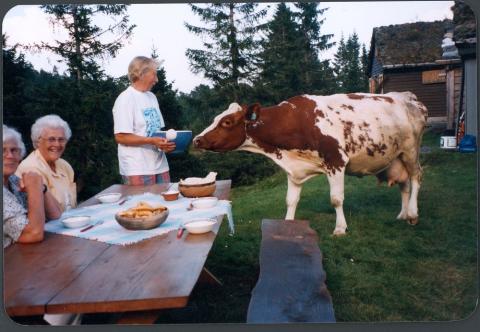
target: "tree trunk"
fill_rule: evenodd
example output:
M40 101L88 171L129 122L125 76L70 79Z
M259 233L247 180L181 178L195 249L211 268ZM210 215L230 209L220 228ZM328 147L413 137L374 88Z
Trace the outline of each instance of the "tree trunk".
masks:
M79 36L79 32L78 27L79 27L78 16L78 5L73 5L73 15L74 27L75 49L75 62L76 62L75 66L77 77L76 75L77 81L79 81L83 79L83 78L81 66L82 62L81 48L80 47L81 44Z

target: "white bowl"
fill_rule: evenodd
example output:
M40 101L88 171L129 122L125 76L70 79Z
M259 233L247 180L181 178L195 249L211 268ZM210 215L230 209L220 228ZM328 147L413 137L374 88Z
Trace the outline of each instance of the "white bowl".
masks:
M192 200L191 205L192 203L193 208L198 209L202 209L211 208L215 206L218 202L218 198L216 197L201 197L203 198L199 198Z
M213 228L217 221L216 219L210 219L206 218L204 219L196 219L186 223L185 224L184 226L187 231L192 234L200 234L210 232Z
M113 203L119 200L122 194L120 193L109 193L105 194L97 195L96 198L102 203Z
M72 217L67 217L61 220L61 222L65 227L70 228L77 228L85 226L90 223L90 216L70 216Z

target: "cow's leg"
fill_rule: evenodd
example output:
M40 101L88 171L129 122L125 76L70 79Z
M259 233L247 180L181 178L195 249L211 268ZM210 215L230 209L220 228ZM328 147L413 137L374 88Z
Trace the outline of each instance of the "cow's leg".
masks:
M413 152L410 154L404 154L402 157L410 177L410 191L411 191L407 209L407 220L409 224L414 225L418 224L418 207L417 203L418 199L418 195L421 183L422 171L419 161L419 155L418 157L419 148L417 152Z
M401 192L401 210L398 216L397 215L397 219L407 220L408 212L408 207L410 196L410 180L407 180L407 181L403 183L399 183L399 187Z
M333 174L327 175L328 180L330 188L330 198L332 206L335 208L336 214L336 225L334 230L333 235L344 235L346 231L347 225L343 210L344 192L344 183L345 171L343 168L341 171L337 171Z
M295 213L297 205L299 201L302 188L302 185L294 182L291 178L292 177L288 176L288 186L286 199L287 209L287 213L285 219L290 220L296 219L295 218Z

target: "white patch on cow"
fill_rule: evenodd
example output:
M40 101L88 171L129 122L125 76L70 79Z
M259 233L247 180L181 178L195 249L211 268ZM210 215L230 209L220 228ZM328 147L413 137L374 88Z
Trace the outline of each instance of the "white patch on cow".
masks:
M215 117L214 120L211 125L207 127L204 131L195 137L199 137L204 135L210 131L216 128L221 120L222 119L226 116L242 110L241 106L237 103L231 103L228 108L228 109L223 112Z
M278 104L278 106L285 105L283 104L290 105L294 110L296 107L297 106L291 103L286 101L282 101L282 102Z

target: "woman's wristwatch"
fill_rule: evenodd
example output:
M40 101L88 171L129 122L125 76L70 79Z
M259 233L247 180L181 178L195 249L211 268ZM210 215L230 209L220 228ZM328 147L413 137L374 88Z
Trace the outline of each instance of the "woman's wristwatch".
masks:
M43 184L43 191L42 191L44 195L46 193L48 189L47 185Z

